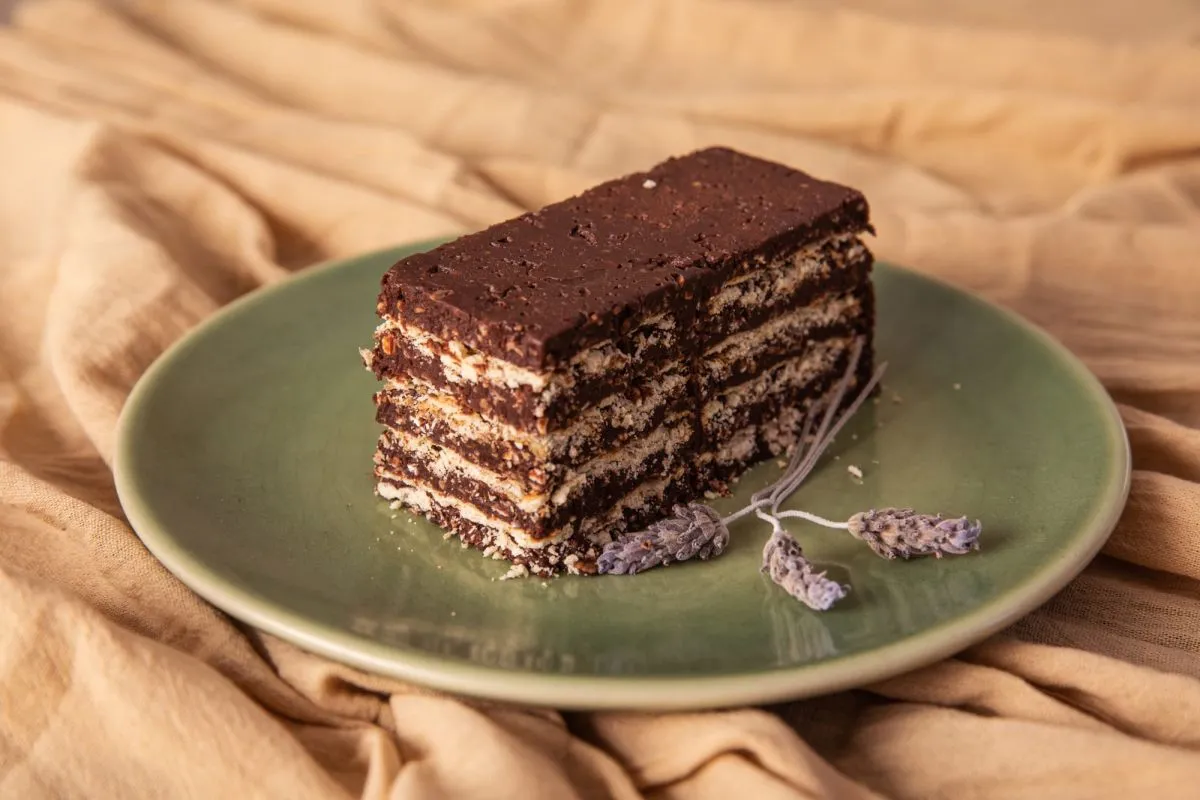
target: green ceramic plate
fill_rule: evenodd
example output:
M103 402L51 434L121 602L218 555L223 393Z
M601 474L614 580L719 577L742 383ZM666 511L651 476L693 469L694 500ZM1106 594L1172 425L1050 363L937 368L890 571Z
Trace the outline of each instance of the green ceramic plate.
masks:
M792 501L794 506L841 520L867 508L899 504L981 518L985 526L981 553L938 561L885 562L846 533L792 523L809 557L853 590L829 613L813 613L776 588L757 570L767 526L750 518L733 524L731 546L722 558L625 577L498 580L507 567L444 539L439 528L390 509L372 495L373 377L361 367L356 348L370 341L378 278L409 247L321 267L234 303L175 346L146 373L125 406L119 430L117 486L128 517L150 551L194 590L231 615L313 651L370 670L461 694L568 708L689 708L778 701L860 685L945 657L1000 629L1048 599L1091 560L1115 524L1128 492L1129 456L1123 428L1108 396L1085 368L1047 336L1004 311L916 274L880 264L878 351L891 364L880 403L866 405ZM779 472L773 463L754 469L720 505L729 509ZM861 467L864 480L851 477L848 465Z

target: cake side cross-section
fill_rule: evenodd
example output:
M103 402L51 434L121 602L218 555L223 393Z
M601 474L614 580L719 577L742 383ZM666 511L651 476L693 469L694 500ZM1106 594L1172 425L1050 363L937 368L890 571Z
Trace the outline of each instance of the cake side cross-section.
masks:
M871 254L859 237L870 230L868 206L860 192L721 147L674 159L398 262L383 276L374 345L363 358L384 385L376 395L377 419L385 426L374 458L378 493L460 536L464 543L537 574L591 573L600 548L615 535L668 514L673 505L719 490L756 461L786 452L795 445L804 413L828 393L857 341L865 344L858 380L871 374L874 315Z

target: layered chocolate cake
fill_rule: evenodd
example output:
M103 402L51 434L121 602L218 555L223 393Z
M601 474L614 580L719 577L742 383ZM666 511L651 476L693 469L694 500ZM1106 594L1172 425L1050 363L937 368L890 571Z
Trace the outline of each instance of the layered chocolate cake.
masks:
M377 419L385 426L375 457L378 494L426 517L491 557L507 559L535 574L593 573L600 548L614 536L669 514L672 506L717 490L756 462L794 447L803 413L825 396L847 368L849 348L863 342L858 381L870 376L873 322L872 255L858 237L870 229L867 203L858 191L726 149L707 148L397 262L384 276L377 309L382 321L364 361L385 385L376 395Z

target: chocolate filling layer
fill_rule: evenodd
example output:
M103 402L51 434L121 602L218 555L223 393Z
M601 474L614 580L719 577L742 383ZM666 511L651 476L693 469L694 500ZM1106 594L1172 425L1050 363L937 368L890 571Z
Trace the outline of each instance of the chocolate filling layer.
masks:
M642 360L630 364L617 372L592 375L545 404L541 391L525 386L510 388L482 382L448 382L440 361L397 340L391 347L392 353L386 355L378 345L372 363L372 369L379 378L413 376L446 393L453 395L460 404L478 413L504 422L522 431L544 433L563 429L572 423L576 412L615 393L632 390L656 377L667 365L674 352L673 348L655 347L645 352Z
M719 316L706 318L696 326L701 333L701 346L707 349L731 335L756 328L768 321L787 312L811 305L825 295L841 295L868 282L873 263L868 253L858 259L845 265L838 264L819 280L805 282L795 291L783 299L773 297L771 303L757 303L749 308L735 304L723 310ZM743 291L753 291L753 286L746 286Z
M605 511L647 479L657 478L670 471L695 449L687 443L671 453L661 450L650 454L638 463L605 472L585 480L562 505L547 504L535 514L525 511L510 497L482 480L457 472L434 473L424 460L396 444L381 442L379 451L384 463L376 472L376 478L385 478L384 472L403 476L414 485L431 487L440 493L468 502L492 516L524 530L535 539L546 538L572 521L589 517Z
M681 384L676 390L663 396L662 401L639 423L628 428L616 415L606 414L601 417L600 427L583 435L563 437L563 443L546 457L539 456L528 447L518 447L516 443L499 436L479 438L466 435L444 417L420 413L414 409L412 400L392 391L379 393L376 420L398 431L425 437L456 452L479 465L498 472L520 474L539 467L546 467L548 462L555 467L575 467L602 453L621 446L632 439L656 429L667 415L684 409L691 405L686 382Z
M706 399L722 391L750 380L781 363L800 356L813 344L854 334L866 328L861 314L853 318L823 326L806 329L802 336L791 338L775 343L768 349L755 352L719 369L715 365L711 371L705 371L698 379L702 396Z

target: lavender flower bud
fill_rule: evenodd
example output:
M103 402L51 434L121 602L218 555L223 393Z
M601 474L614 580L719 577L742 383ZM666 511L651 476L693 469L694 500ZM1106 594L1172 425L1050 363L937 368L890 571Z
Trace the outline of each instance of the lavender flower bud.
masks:
M622 535L606 545L596 563L600 574L635 574L657 566L697 558L704 560L720 555L728 544L730 532L721 517L714 509L702 504L675 505L672 516L654 523L645 530Z
M884 508L855 514L848 522L848 529L851 534L867 543L877 554L887 559L904 558L932 555L939 558L944 554L964 554L979 547L978 540L982 530L981 522L972 522L965 518L945 519L941 514L931 515L917 514L911 509Z
M790 535L778 528L772 535L764 548L762 571L769 574L772 580L790 594L814 610L826 611L845 596L848 588L825 577L825 573L816 573L810 563L804 557L800 546Z
M663 563L664 551L657 543L654 534L647 530L623 535L606 544L597 561L597 569L600 574L636 574L650 569Z

